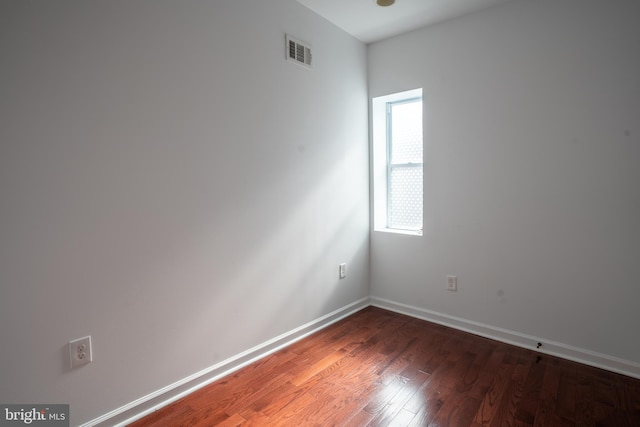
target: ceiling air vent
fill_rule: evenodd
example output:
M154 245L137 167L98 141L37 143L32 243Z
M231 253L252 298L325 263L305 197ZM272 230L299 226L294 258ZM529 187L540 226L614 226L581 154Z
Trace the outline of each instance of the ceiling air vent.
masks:
M286 50L287 60L291 61L308 68L312 68L312 51L310 45L306 43L286 35Z

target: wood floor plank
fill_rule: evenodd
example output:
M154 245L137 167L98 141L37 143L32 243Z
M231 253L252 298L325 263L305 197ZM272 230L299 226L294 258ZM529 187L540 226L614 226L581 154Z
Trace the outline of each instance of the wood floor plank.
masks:
M251 412L256 412L252 404L268 395L270 393L278 393L280 392L279 388L284 384L288 384L291 378L291 374L285 372L278 375L272 375L269 381L262 381L260 387L246 393L230 402L224 407L225 413L229 414L240 413L244 415L249 416ZM245 412L246 408L251 408L249 413Z
M582 427L595 427L594 398L593 376L587 370L579 369L578 373L576 391L576 425Z
M577 381L574 366L571 366L570 369L564 369L560 375L561 375L557 397L556 413L561 417L569 420L575 418L575 411L576 401L575 403Z
M517 420L515 416L523 394L524 384L532 364L531 358L528 360L521 356L516 362L513 373L509 381L505 391L498 406L498 409L494 418L494 423L498 425L503 425L508 424L509 420Z
M558 365L558 359L550 359L546 365L546 369L543 378L542 386L538 403L538 407L534 421L534 427L538 427L551 426L553 421L554 414L556 407L557 396L560 384L561 369Z
M474 421L479 424L486 425L492 424L494 419L498 418L502 409L499 405L506 390L508 389L511 376L515 368L515 361L512 354L508 351L503 359L493 380L482 401L479 409Z
M346 356L346 351L335 351L306 367L291 380L291 382L294 386L298 387L302 385L312 377L319 374L323 371L330 368L333 365L337 363Z
M533 426L536 414L540 404L540 397L544 373L546 368L546 358L536 357L535 361L532 365L523 386L522 395L514 418L525 425Z
M233 373L131 424L132 427L287 426L323 427L328 426L420 426L479 427L483 426L552 427L573 426L640 427L640 380L620 375L490 340L374 307L368 307L290 346Z
M467 397L465 394L457 393L453 393L444 403L437 412L434 418L427 426L432 427L467 426L474 422L475 415L481 402L475 399Z
M217 424L217 426L222 427L237 427L243 425L247 420L237 414L234 414L222 422Z
M398 413L391 421L388 425L395 427L407 427L411 425L413 420L416 416L416 414L402 408Z

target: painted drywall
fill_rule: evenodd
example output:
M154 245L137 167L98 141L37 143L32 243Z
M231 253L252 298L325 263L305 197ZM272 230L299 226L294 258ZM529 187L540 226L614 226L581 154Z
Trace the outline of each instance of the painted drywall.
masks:
M639 364L640 286L640 67L640 4L627 1L542 0L513 2L367 46L370 98L415 88L423 88L425 118L424 237L373 232L371 242L372 296L492 327L537 337ZM446 275L458 275L458 292L446 291Z
M169 1L165 0L54 1L12 0L0 2L0 243L0 403L69 403L73 425L84 423L368 295L369 247L366 46L292 0ZM285 60L285 32L314 46L314 70L308 70ZM75 370L68 369L67 341L89 335L93 336L94 363ZM347 262L348 277L338 281L338 264Z

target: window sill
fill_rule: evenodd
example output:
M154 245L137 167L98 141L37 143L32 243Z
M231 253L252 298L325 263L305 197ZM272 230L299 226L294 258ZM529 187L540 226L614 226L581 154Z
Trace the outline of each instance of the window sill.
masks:
M423 237L423 230L404 230L400 229L384 228L377 228L373 231L395 234L410 235Z

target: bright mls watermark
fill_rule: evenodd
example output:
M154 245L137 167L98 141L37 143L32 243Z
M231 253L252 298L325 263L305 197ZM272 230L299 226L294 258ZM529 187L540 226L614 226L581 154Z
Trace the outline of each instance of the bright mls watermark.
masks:
M69 427L69 404L55 404L51 405L35 404L0 404L0 427L10 426L31 425L41 427Z

